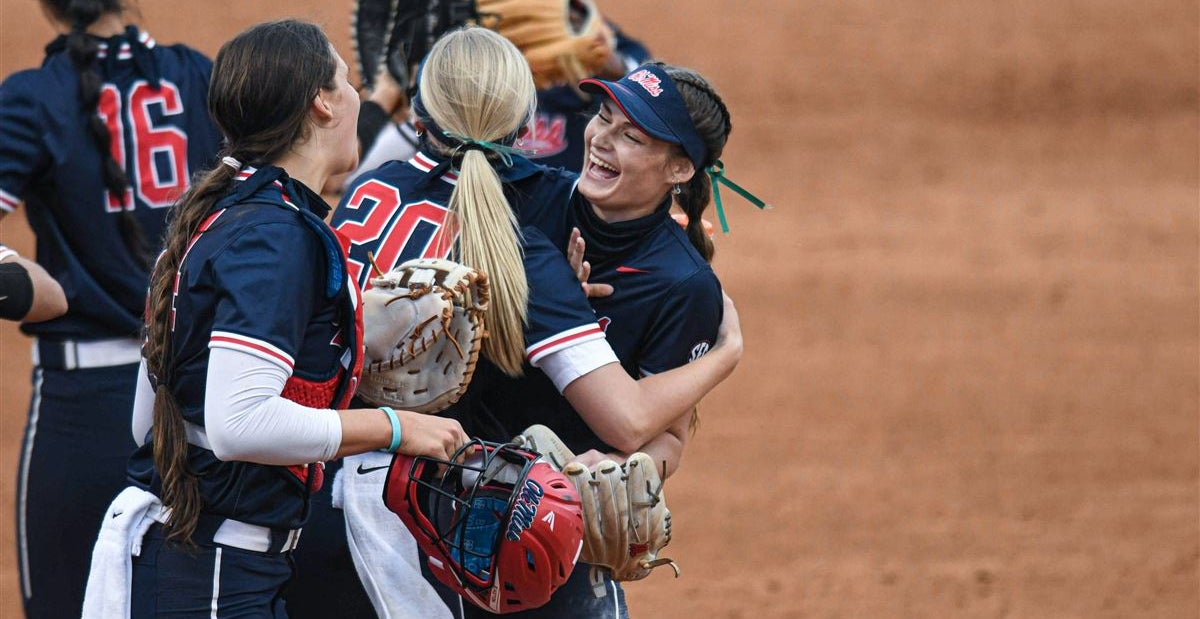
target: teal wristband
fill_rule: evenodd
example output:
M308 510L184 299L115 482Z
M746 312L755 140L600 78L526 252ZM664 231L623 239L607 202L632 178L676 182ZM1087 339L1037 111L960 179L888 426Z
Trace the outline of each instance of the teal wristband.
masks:
M384 406L378 408L388 416L391 427L392 435L391 443L387 449L388 452L396 453L400 445L402 436L402 429L397 414L391 407Z

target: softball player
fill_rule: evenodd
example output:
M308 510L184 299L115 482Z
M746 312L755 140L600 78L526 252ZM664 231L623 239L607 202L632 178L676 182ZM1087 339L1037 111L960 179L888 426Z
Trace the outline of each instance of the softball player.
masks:
M132 484L113 503L97 542L84 616L186 617L287 617L280 592L292 575L291 555L309 512L309 495L324 483L319 461L377 449L447 457L467 441L458 422L390 409L346 409L361 368L358 290L346 276L344 250L324 219L330 208L308 187L319 187L331 175L352 168L358 156L354 136L359 98L347 79L347 68L318 26L287 19L250 28L222 47L214 67L208 107L226 139L225 158L181 199L154 272L147 302L145 357L136 394L132 429L139 446L128 464Z
M170 207L194 171L211 162L220 138L203 107L212 63L185 45L159 46L149 34L125 23L124 0L41 0L42 7L64 34L49 44L41 67L12 74L0 86L0 217L17 209L21 203L36 238L36 260L62 285L70 308L62 318L21 326L34 339L33 389L18 475L16 537L24 607L28 617L68 617L79 613L88 565L88 553L107 504L124 484L125 463L134 446L128 431L140 344L138 338L150 264Z
M700 223L710 196L709 178L702 172L717 162L731 127L728 111L719 96L701 76L687 69L654 64L641 66L619 81L584 80L580 87L603 100L585 130L586 157L576 193L567 209L546 208L535 216L548 231L579 230L570 240L571 247L584 250L574 260L587 263L591 282L611 285L612 295L590 300L627 375L643 378L682 366L703 357L715 342L722 317L722 291L708 263L714 250ZM563 385L546 374L530 373L518 381L499 381L484 397L484 404L503 425L503 434L513 434L534 423L547 424L585 462L607 455L623 459L632 451L643 451L668 464L668 472L677 467L691 424L691 415L681 415L668 431L638 445L618 445L604 436L602 424L578 404L600 396L585 380ZM627 617L623 589L602 571L580 566L544 607L513 615L519 617ZM670 216L670 206L676 203L692 222L685 231ZM465 617L485 617L478 608L465 608Z
M512 146L531 117L534 95L527 67L514 47L498 35L478 28L449 34L428 55L414 106L423 136L421 152L408 162L392 162L359 178L334 214L333 224L351 240L351 272L367 285L371 259L383 271L409 258L451 256L488 272L493 284L492 304L509 302L495 276L524 278L527 288L527 327L522 334L488 323L494 338L522 352L500 360L487 349L467 395L450 411L472 434L504 442L525 427L509 415L545 393L568 400L538 421L559 429L559 416L581 416L579 423L600 438L598 443L568 445L576 449L611 445L629 452L659 437L730 371L740 354L740 335L731 324L728 343L714 347L718 353L685 370L657 374L636 382L619 364L560 249L566 247L571 224L567 209L577 178L570 172L538 166L513 152ZM583 572L581 594L556 595L546 617L570 605L570 616L609 616L621 592L597 604ZM469 256L472 243L507 242L519 225L524 245L524 271L513 269L513 261L488 263L492 256ZM712 344L721 318L721 292L704 261L699 259L697 289L715 293L716 305L711 309L713 331L704 335ZM633 247L641 228L623 226L629 233L613 235L614 250ZM683 176L673 179L653 203L661 206L674 183L687 181ZM482 205L476 203L483 187L498 198ZM468 71L494 81L485 85L459 74ZM503 109L500 119L478 112Z
M0 318L11 320L24 320L30 322L39 322L58 317L66 312L67 306L65 295L60 285L36 262L23 258L15 251L0 244Z

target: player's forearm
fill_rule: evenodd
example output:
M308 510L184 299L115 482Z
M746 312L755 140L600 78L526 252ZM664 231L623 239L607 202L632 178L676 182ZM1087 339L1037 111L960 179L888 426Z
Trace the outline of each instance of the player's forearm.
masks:
M390 421L386 414L380 409L354 409L338 411L341 427L342 439L335 458L378 450L385 450L390 446L391 426Z
M704 396L732 372L741 356L741 347L719 343L709 353L689 364L666 372L635 381L617 364L608 364L569 384L563 394L597 436L613 447L625 452L635 451L662 433L684 414L690 412Z
M39 322L58 317L67 312L68 306L64 292L58 282L38 264L21 256L11 249L0 245L0 262L8 266L3 267L12 271L11 278L13 282L19 282L20 290L7 290L5 286L0 286L0 297L9 297L1 300L12 301L20 295L24 303L28 303L28 308L21 307L12 311L10 317L6 312L5 317L30 322Z
M665 479L674 473L681 464L683 452L686 444L692 414L690 410L678 420L666 431L654 438L637 450L649 455L659 468L661 476ZM621 454L626 458L630 454Z
M635 381L616 363L609 363L582 376L562 388L562 393L597 436L610 445L625 452L632 452L663 432L683 414L692 410L704 396L731 373L741 359L743 346L738 313L730 297L723 295L723 316L716 343L710 351L698 359L683 366Z
M449 459L469 440L458 421L447 418L405 410L394 410L397 424L393 427L391 418L381 409L338 410L342 431L342 442L335 457L341 457L378 450L391 450L393 441L400 437L394 452L412 456L427 456L442 459Z
M630 404L625 414L616 418L625 421L622 431L622 445L611 444L626 450L634 451L658 437L685 415L690 419L691 413L705 396L730 375L743 355L739 347L718 346L705 355L685 365L635 381L630 397Z
M22 258L19 259L29 272L33 285L34 294L32 307L24 319L29 322L39 322L52 319L65 314L68 309L68 303L63 290L57 281L35 262Z
M204 414L205 434L213 452L220 460L253 462L270 465L296 465L326 460L334 455L342 440L339 419L335 411L307 407L286 399L281 394L290 374L284 368L251 354L227 348L211 347L205 395Z

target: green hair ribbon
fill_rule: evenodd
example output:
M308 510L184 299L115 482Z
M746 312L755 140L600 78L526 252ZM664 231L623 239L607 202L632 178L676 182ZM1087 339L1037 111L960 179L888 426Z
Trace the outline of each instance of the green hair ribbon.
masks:
M454 150L459 151L464 145L474 145L493 152L497 154L507 167L513 166L512 155L524 155L527 151L517 148L484 140L480 140L460 135L453 132L443 131L443 135L450 138L458 141L462 143Z
M717 212L723 233L728 234L729 230L718 185L724 184L760 209L766 210L774 207L764 202L725 176L723 161L717 160L714 164L705 170L711 179L712 191Z

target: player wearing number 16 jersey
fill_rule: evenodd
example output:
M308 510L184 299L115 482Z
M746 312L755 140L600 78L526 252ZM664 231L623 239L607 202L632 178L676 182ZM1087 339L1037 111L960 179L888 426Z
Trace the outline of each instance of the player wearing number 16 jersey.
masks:
M149 34L125 23L123 0L40 0L45 11L65 34L48 45L42 67L11 74L0 86L0 217L22 208L36 236L36 260L64 287L70 310L61 318L21 327L34 338L33 392L17 480L17 542L23 599L27 617L78 617L90 553L105 508L124 483L125 463L134 446L129 426L140 346L139 335L149 273L167 213L195 170L211 165L220 137L209 119L206 103L211 61L187 46L159 46Z

